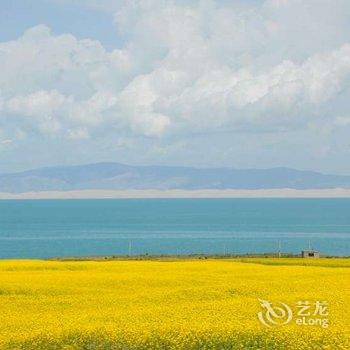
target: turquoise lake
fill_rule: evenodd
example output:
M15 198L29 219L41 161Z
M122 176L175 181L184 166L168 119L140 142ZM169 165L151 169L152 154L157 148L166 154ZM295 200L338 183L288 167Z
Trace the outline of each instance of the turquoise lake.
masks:
M324 254L341 256L350 255L350 199L128 199L112 200L0 200L0 258L43 258L63 256L161 254L192 254L196 253L221 254L264 253L277 252L280 244L282 252L298 253L310 246Z

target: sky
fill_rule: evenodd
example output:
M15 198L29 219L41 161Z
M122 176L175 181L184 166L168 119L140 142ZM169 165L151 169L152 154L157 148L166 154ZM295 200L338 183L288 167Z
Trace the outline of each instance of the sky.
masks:
M0 173L17 171L44 166L78 164L111 161L133 164L181 165L203 167L265 168L282 166L338 174L350 174L350 2L346 0L186 0L13 0L0 2Z

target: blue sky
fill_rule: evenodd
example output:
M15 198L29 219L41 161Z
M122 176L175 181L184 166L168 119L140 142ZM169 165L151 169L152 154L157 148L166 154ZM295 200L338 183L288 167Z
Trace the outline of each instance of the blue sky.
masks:
M40 24L47 24L56 34L72 33L79 39L88 38L98 40L108 49L112 49L119 45L123 44L116 34L116 29L113 20L113 13L94 9L87 6L82 6L74 1L68 2L64 2L45 0L12 0L10 1L2 1L0 5L1 26L0 39L2 42L15 39L22 35L25 30Z
M0 173L42 166L110 161L116 161L134 164L158 164L209 167L264 168L283 166L334 173L350 174L350 23L350 3L345 0L196 1L140 0L14 0L0 2Z

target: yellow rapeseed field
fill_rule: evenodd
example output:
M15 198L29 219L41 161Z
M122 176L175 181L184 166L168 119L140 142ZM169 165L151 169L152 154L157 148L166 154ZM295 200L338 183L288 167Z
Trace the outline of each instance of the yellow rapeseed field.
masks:
M246 259L202 260L97 261L78 261L74 262L22 260L0 261L0 349L67 349L271 349L350 349L350 259L326 259L312 260L290 259ZM259 299L272 302L275 306L288 305L293 313L292 320L281 318L269 327L260 322L257 315L261 311L263 317L268 316L267 311L261 307ZM302 324L295 323L301 306L308 303L312 318L327 318L329 326ZM316 302L328 302L328 307L315 310Z

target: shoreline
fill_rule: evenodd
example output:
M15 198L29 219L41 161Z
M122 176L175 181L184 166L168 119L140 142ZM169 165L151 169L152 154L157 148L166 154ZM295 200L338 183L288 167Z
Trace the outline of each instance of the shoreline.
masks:
M271 253L251 254L247 253L247 254L194 254L175 255L171 254L153 255L106 255L88 256L54 257L43 260L56 261L101 261L138 260L176 260L202 260L211 259L215 260L228 259L300 259L307 261L313 261L321 259L349 259L350 256L341 256L321 255L320 258L304 258L299 254L287 253L283 253L279 256L275 253Z
M350 198L350 189L339 188L325 189L295 189L286 188L282 189L268 189L246 190L237 189L217 190L210 189L196 190L105 190L98 190L94 189L90 190L58 191L48 191L32 192L12 193L0 192L0 200L19 200L42 199L163 199L181 198L185 199L226 198Z
M282 259L295 259L309 261L314 261L327 259L331 260L336 259L350 259L349 255L342 256L332 255L322 255L318 258L302 258L301 254L291 253L281 253L280 257L278 253L268 252L264 253L228 254L191 254L164 254L154 255L150 254L120 255L99 255L65 256L57 256L42 258L25 258L21 257L5 258L0 258L0 261L20 260L27 261L34 261L38 260L45 261L60 261L64 262L77 261L153 261L186 260L214 260L237 259L273 259L277 260Z

